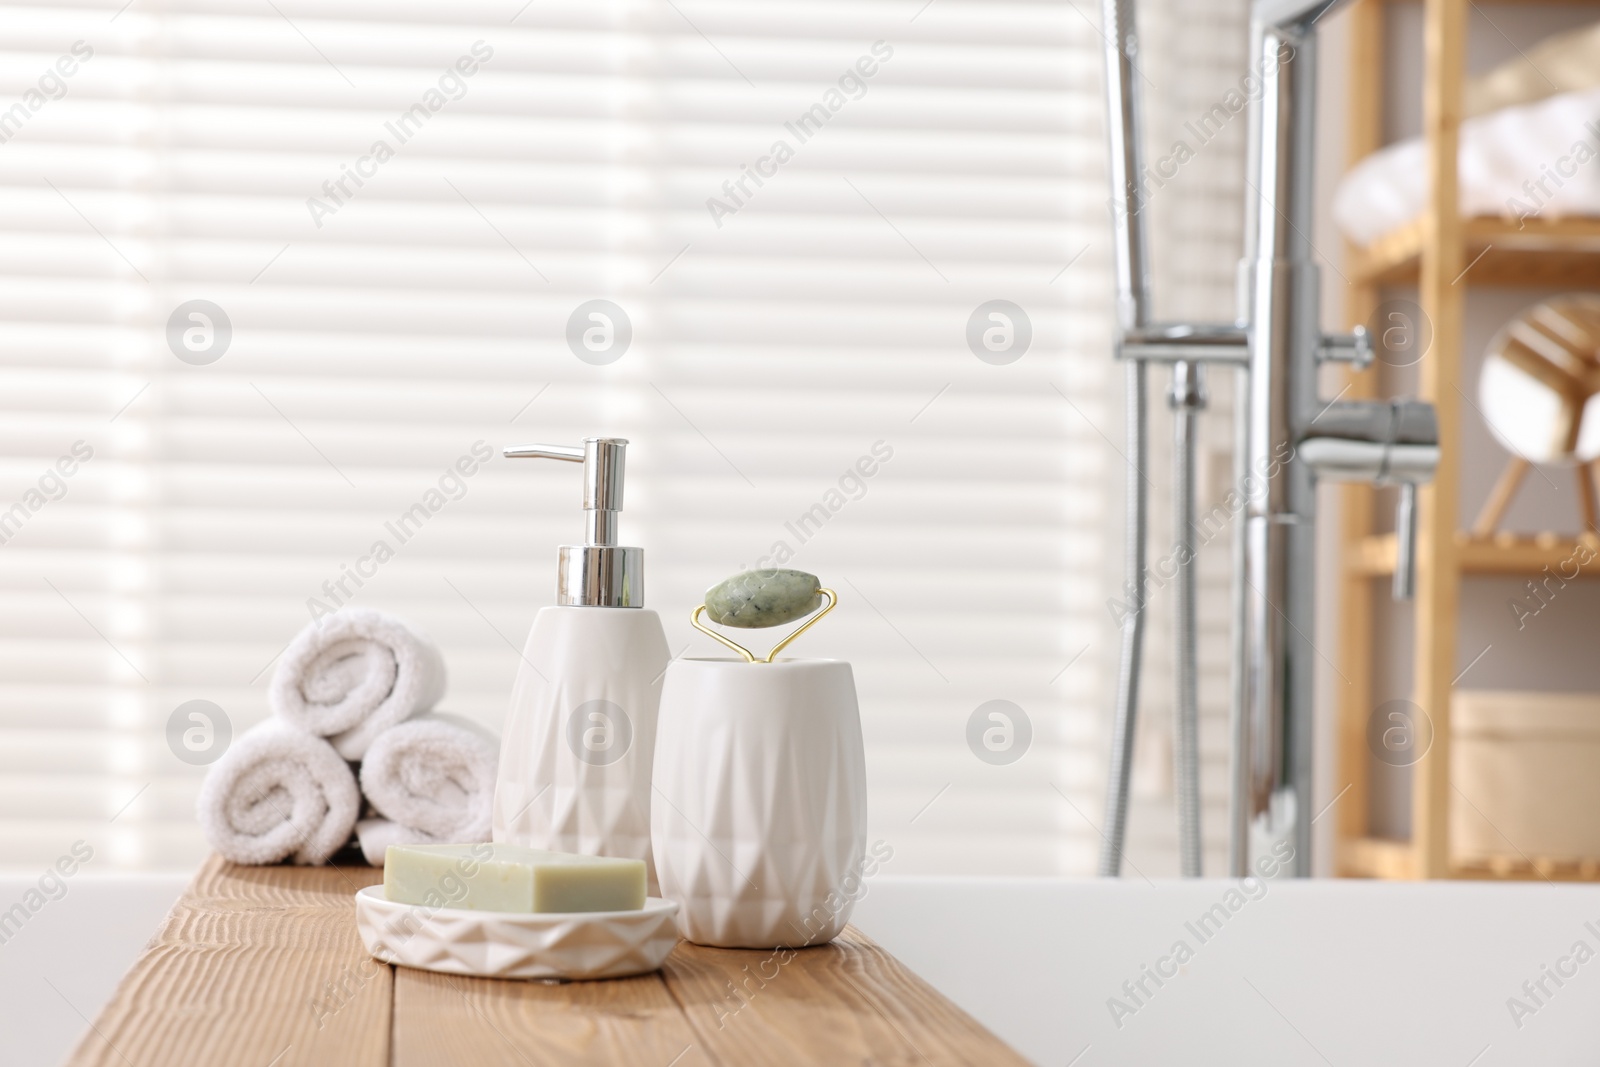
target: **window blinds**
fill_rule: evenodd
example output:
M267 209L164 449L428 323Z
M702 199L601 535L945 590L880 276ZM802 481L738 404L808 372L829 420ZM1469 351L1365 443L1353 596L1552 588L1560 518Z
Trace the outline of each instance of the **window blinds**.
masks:
M1115 639L1120 377L1110 363L1099 13L1067 2L632 2L109 0L102 5L0 6L0 537L0 576L10 608L0 622L0 866L38 866L81 837L106 868L189 867L206 852L191 813L201 774L168 746L168 719L186 700L214 701L238 733L266 716L265 685L277 653L318 610L349 602L394 610L442 643L452 678L444 706L498 727L532 614L552 599L555 545L581 538L580 485L570 468L500 461L501 445L615 434L632 440L623 542L646 547L646 602L663 614L674 653L717 654L686 622L706 585L766 557L820 573L843 603L796 651L854 662L868 747L872 836L894 847L894 873L1085 872L1095 852Z

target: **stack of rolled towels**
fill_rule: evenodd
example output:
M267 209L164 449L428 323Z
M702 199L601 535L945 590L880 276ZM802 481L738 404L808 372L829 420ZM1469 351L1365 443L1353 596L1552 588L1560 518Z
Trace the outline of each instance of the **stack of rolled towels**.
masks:
M432 710L445 693L446 671L440 649L399 619L371 609L346 609L307 626L286 649L271 682L268 696L273 718L241 735L211 769L199 796L199 819L208 842L224 857L239 864L323 864L354 839L369 863L381 866L388 845L489 841L499 742L491 732L466 719Z

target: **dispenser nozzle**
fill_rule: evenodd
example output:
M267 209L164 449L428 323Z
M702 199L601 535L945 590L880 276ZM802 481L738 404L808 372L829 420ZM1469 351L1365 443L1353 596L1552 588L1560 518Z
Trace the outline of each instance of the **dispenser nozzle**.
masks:
M504 458L544 458L564 461L583 462L585 458L584 447L540 444L521 446L508 446L503 449Z
M642 606L642 549L617 547L619 517L623 502L626 438L586 438L583 446L540 444L505 447L502 454L507 458L540 458L584 464L585 545L561 546L558 603L594 606Z

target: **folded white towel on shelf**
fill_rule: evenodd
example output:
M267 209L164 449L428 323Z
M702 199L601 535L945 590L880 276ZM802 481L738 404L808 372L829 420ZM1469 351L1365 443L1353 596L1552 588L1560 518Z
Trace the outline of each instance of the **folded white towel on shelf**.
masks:
M356 834L363 857L370 866L384 867L387 848L391 845L441 843L438 838L387 819L377 818L361 819L356 825Z
M498 764L499 741L492 732L465 718L436 712L404 723L382 732L369 748L360 768L360 788L381 817L434 840L460 844L490 840L492 804Z
M305 627L287 647L269 686L269 703L274 714L303 731L327 737L339 755L350 761L361 760L376 737L383 731L431 708L445 692L446 672L443 656L434 644L391 615L369 609L345 609Z
M1537 102L1498 110L1461 122L1458 147L1459 213L1464 218L1496 216L1514 221L1600 215L1600 146L1600 88L1553 95ZM1429 201L1426 144L1418 137L1389 145L1362 160L1345 175L1334 194L1331 213L1340 230L1354 243L1365 246L1421 216Z
M298 864L321 865L350 840L361 804L355 774L327 741L271 720L240 735L210 770L199 794L198 815L206 839L220 855L238 864L275 864L289 858Z

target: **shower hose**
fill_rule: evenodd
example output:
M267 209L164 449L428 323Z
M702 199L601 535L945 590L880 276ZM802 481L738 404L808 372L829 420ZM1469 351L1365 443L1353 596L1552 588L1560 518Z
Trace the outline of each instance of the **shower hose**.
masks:
M1198 743L1195 500L1197 414L1206 405L1202 372L1199 364L1175 363L1169 401L1174 413L1174 439L1175 601L1174 792L1179 834L1180 867L1184 877L1198 877L1202 874ZM1143 361L1131 360L1127 366L1127 445L1125 582L1128 610L1122 619L1120 664L1107 789L1106 816L1099 867L1102 876L1120 876L1125 845L1134 738L1136 733L1144 619L1148 587L1146 564L1148 521L1144 471L1147 459L1147 382Z

